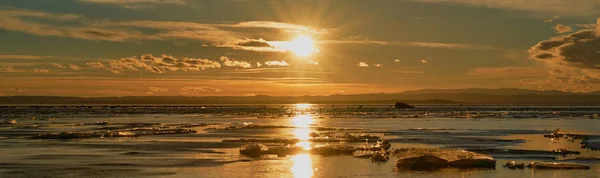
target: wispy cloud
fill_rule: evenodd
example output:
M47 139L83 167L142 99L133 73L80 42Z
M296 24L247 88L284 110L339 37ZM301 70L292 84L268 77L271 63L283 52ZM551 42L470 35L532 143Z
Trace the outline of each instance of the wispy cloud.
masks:
M158 93L166 92L170 91L166 88L158 87L149 87L149 92L148 90L147 94L152 95Z
M365 62L359 62L357 65L360 67L369 67L369 65Z
M35 67L34 72L39 73L48 73L51 71L45 68L36 68Z
M264 64L268 66L289 66L290 64L284 61L266 61Z
M547 75L547 71L538 67L504 67L492 68L487 67L483 68L476 68L466 74L471 77L486 78L518 78L518 79L526 77L527 78L538 77L542 76Z
M168 71L197 71L204 70L212 68L220 68L221 64L217 62L206 59L188 58L184 57L178 58L164 54L156 57L150 54L144 54L140 58L134 57L130 57L122 58L119 60L114 60L108 61L108 66L101 63L88 63L86 64L96 68L104 67L114 73L121 73L125 71L146 71L156 73L165 73Z
M572 27L565 25L561 24L558 24L553 27L556 33L560 33L559 34L571 32L573 30Z
M544 23L551 23L560 18L560 16L552 16L551 18L544 20Z
M459 4L470 5L474 7L481 7L505 9L510 9L517 10L538 12L549 13L564 15L582 16L591 15L596 15L600 14L600 9L596 8L600 5L600 1L592 0L581 0L577 1L567 0L526 0L528 1L520 0L412 0L415 1L427 2L436 3L454 3Z
M36 60L40 59L49 58L48 56L44 56L26 55L16 55L0 54L0 59L14 59L31 60ZM0 23L1 21L2 22L1 16L0 18ZM0 28L2 26L1 23L0 24Z
M208 91L208 93L221 92L222 90L218 88L206 87L182 87L180 91L180 95L187 96L200 96L205 95Z
M21 72L20 70L15 69L11 66L0 66L0 72L6 73L10 73Z
M419 61L423 64L428 64L430 62L431 58L424 58L426 59L422 59Z
M73 64L69 64L69 68L76 71L81 70L81 67L77 65Z
M68 68L60 64L54 63L51 64L57 68L61 69L65 69Z
M136 9L144 7L150 4L166 4L183 5L187 5L187 4L186 0L78 0L78 1L86 3L112 4L119 5L125 8Z
M224 66L231 67L232 67L251 68L252 66L253 65L246 61L238 61L234 59L230 59L230 58L225 56L221 56L220 59L222 62Z
M91 67L94 68L104 68L105 66L103 63L99 62L89 62L87 63L86 64L86 65Z

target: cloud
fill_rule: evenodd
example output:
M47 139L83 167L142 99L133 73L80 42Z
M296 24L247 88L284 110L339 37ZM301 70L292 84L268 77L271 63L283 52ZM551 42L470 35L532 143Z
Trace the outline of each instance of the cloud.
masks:
M347 40L326 40L318 41L319 44L353 44L376 45L387 45L406 46L419 47L432 48L455 49L463 49L484 50L507 50L505 49L491 46L479 45L468 44L450 43L430 42L408 41L382 41L372 40L352 39Z
M0 28L9 31L16 31L41 36L50 36L74 38L79 39L94 40L123 41L135 35L134 32L129 32L116 30L102 29L98 29L86 24L86 20L91 21L93 19L86 19L82 16L71 14L54 14L36 11L26 10L11 8L0 8ZM42 59L38 56L35 56L19 55L25 59ZM67 23L51 23L49 22L72 22L76 25L64 25ZM38 20L28 20L26 19L40 19ZM138 33L138 39L140 37Z
M73 64L69 64L69 68L76 71L80 70L82 68L80 66Z
M259 62L257 62L256 65L258 67L262 67L260 66L264 65Z
M600 29L584 29L573 33L550 38L550 39L541 41L529 49L529 57L537 61L544 62L550 68L549 79L542 83L549 85L561 85L565 90L576 91L587 91L592 89L590 84L596 84L600 83ZM600 23L600 18L597 22Z
M22 72L19 70L14 69L12 66L6 66L4 67L0 66L0 72L5 73L9 73Z
M560 16L554 16L549 19L545 20L544 19L544 23L551 23L560 18Z
M248 62L246 61L238 61L234 59L231 59L225 56L221 56L220 59L222 62L224 66L233 67L250 68L253 66Z
M560 33L559 34L571 32L573 30L572 27L565 25L561 24L557 24L557 25L553 27L556 33Z
M425 58L427 59L422 59L419 61L423 64L428 64L431 59L432 58Z
M270 66L289 66L290 64L284 61L267 61L266 60L265 65Z
M579 0L577 1L569 0L503 0L412 0L415 1L437 3L451 3L467 5L475 7L506 9L537 12L558 14L560 15L581 16L592 15L596 15L600 14L600 9L596 8L600 5L600 1L594 0Z
M581 28L590 29L594 29L598 26L595 24L577 24L576 26Z
M303 33L317 35L326 34L336 30L328 29L323 29L300 25L287 23L263 21L251 21L235 23L214 23L216 24L173 21L121 21L93 18L70 14L56 14L37 11L0 7L0 28L9 31L14 31L41 36L52 36L88 40L97 40L119 42L128 42L144 40L158 40L162 41L182 39L202 41L216 47L226 47L241 50L247 50L265 52L283 52L279 49L275 49L267 40L259 38L263 36L277 36L283 33ZM182 0L81 0L86 2L123 4L138 3L163 3L186 2ZM256 31L258 29L264 29L264 33L256 34L248 30Z
M91 67L94 68L104 68L105 66L103 63L99 62L89 62L87 63L86 64L86 65Z
M384 65L380 64L374 64L375 67L382 67Z
M394 62L398 63L402 61L399 59L394 59Z
M136 57L130 57L122 58L119 60L114 60L108 61L109 65L105 67L109 70L114 73L121 73L125 71L145 71L162 74L168 71L197 71L204 70L212 68L220 68L221 64L217 62L206 59L187 58L185 57L181 58L177 58L164 54L160 56L156 57L150 54L144 54L139 59ZM99 66L96 62L94 65Z
M312 65L319 65L319 62L315 61L309 61L309 64Z
M60 64L54 63L51 64L57 68L61 69L65 69L68 68Z
M180 91L180 95L187 96L200 96L208 92L221 92L222 90L218 88L206 87L182 87Z
M86 3L110 4L119 5L124 8L134 9L138 9L146 6L150 4L164 4L183 5L187 5L187 2L184 0L78 0L78 1Z
M36 68L35 67L34 72L39 73L49 73L50 71L48 69L44 68Z
M360 67L369 67L369 65L367 63L363 62L359 62L357 65Z
M48 58L48 56L44 56L26 55L14 55L0 54L0 59L15 59L32 60L36 60L41 59ZM0 22L1 22L2 22L2 18L0 16ZM0 23L0 29L2 25L1 23Z
M540 69L536 67L499 67L495 68L491 67L487 67L483 68L478 68L474 69L465 75L472 77L487 78L521 78L526 77L528 78L545 76L548 73L544 69Z
M568 35L553 37L547 40L542 41L529 49L529 54L531 58L540 61L552 63L558 65L565 65L578 68L600 70L600 30L594 30L586 29Z
M168 92L169 90L167 88L155 87L149 87L149 92L148 90L147 94L152 95L158 93L164 92Z
M98 89L100 90L95 90L95 93L98 93L108 95L127 96L131 96L133 93L131 91L123 90L107 89Z

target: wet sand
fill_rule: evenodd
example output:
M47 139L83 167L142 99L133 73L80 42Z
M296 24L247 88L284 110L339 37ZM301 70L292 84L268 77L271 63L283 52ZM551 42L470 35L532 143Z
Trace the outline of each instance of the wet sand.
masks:
M310 106L306 107L286 106L283 110L279 106L268 108L257 107L245 108L203 108L155 109L121 108L111 112L101 108L70 109L8 108L0 109L3 119L14 119L19 123L0 125L0 177L256 177L574 177L600 177L600 152L591 147L582 148L582 140L545 138L544 135L559 127L569 133L591 135L589 142L598 143L595 136L600 135L600 119L590 119L589 115L600 112L597 108L575 108L569 107L522 109L490 107L473 109L433 106L418 110L396 110L385 107L365 107L358 110L353 106L334 108L327 106ZM432 171L412 171L395 168L393 157L386 163L373 163L367 159L361 159L350 156L322 156L301 152L295 155L281 156L271 155L255 158L240 156L239 147L247 143L235 141L242 139L295 139L294 144L309 149L318 145L339 144L362 147L366 141L353 142L341 141L310 142L312 132L336 135L348 133L355 134L369 134L390 141L393 148L410 147L436 147L465 149L488 154L498 160L496 169L443 169ZM511 170L501 166L511 160L519 162L544 161L576 163L592 166L590 170ZM139 134L135 137L102 137L67 139L41 139L33 137L43 134L60 132L95 133L103 134L121 132ZM140 134L172 129L188 129L195 133L149 134ZM555 153L558 148L579 153ZM251 124L258 127L245 127Z

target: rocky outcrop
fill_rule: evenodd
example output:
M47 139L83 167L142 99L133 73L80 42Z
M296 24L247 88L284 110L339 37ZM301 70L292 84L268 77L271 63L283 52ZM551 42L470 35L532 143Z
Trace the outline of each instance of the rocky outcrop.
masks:
M395 108L400 109L415 108L415 107L406 103L400 102L396 102L395 107Z
M495 168L496 160L489 156L464 150L439 148L404 148L392 150L392 153L397 157L396 166L400 168L415 169L433 169L450 167L461 168Z

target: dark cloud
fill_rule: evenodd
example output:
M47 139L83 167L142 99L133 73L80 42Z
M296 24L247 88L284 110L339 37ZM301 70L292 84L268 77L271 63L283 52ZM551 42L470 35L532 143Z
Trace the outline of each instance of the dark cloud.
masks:
M565 65L578 68L600 70L600 35L597 30L583 30L567 35L556 37L546 40L540 42L529 50L530 57L536 60L541 61L548 62L560 65Z

